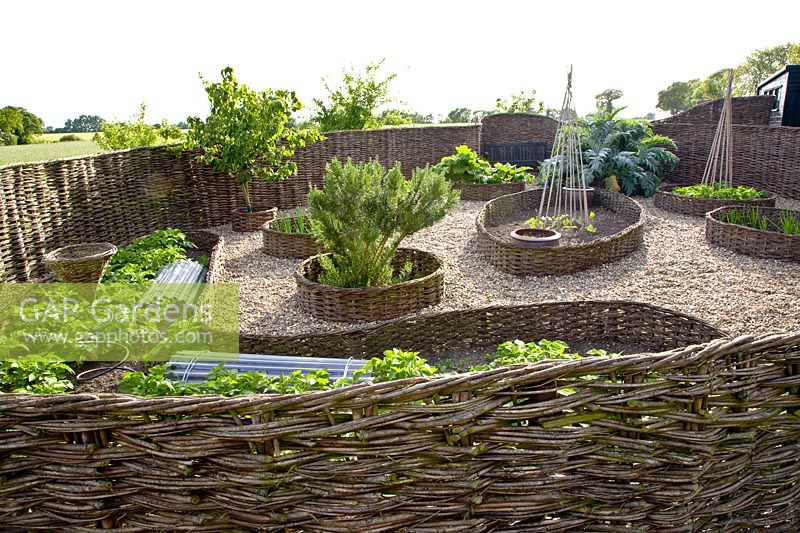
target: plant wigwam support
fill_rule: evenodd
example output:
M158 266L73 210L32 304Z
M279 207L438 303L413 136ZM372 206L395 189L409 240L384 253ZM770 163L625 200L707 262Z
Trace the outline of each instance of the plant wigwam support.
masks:
M732 187L733 166L732 161L732 94L733 70L729 68L728 73L727 87L722 110L715 135L702 179L702 184L712 186L718 184L725 187Z

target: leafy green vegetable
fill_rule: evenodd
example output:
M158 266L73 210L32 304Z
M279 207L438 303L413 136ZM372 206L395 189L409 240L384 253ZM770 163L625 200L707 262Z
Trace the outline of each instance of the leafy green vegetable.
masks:
M524 166L520 167L508 164L496 163L492 166L466 145L456 147L456 153L442 158L440 162L434 167L438 172L443 172L448 180L458 183L500 183L523 182L530 178L531 167Z
M33 355L15 359L8 359L0 360L0 391L18 393L51 394L57 394L69 392L73 389L73 385L67 376L74 373L71 366L51 356Z
M765 194L754 188L741 186L729 187L720 184L708 185L699 184L688 186L676 187L672 189L672 192L678 195L696 198L718 199L741 200L748 200L762 198Z
M419 357L419 352L408 352L396 348L385 351L382 358L376 357L369 360L362 369L357 370L353 375L352 382L357 382L359 378L366 374L370 374L375 382L394 381L414 377L428 377L437 374L437 369L427 363L425 359Z
M103 277L102 282L135 283L142 283L154 279L160 269L167 264L186 258L186 250L197 248L182 231L175 229L156 230L153 234L135 240L129 245L118 250L109 263Z

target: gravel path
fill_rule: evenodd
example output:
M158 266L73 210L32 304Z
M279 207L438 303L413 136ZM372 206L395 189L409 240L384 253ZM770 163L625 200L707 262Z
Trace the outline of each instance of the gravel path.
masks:
M654 208L652 199L636 198L646 211L645 246L623 260L583 272L564 276L519 278L497 271L476 253L474 222L483 202L463 202L461 207L437 224L407 239L404 244L437 253L445 260L445 290L443 302L418 314L499 304L514 304L556 300L619 299L646 302L697 316L731 333L760 333L800 331L800 264L752 258L707 245L704 236L704 220L680 215ZM318 320L301 311L297 305L293 272L300 261L276 259L261 253L261 232L249 234L233 233L227 225L211 229L226 236L220 281L241 283L241 326L243 332L282 335L346 329L350 326ZM800 209L800 201L779 200L778 207Z

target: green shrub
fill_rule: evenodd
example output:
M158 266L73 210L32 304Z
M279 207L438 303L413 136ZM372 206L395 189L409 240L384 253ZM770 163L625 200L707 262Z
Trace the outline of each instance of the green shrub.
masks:
M569 351L569 347L565 342L557 340L553 341L543 339L538 342L526 343L520 340L510 341L500 344L494 354L487 354L487 358L491 360L488 364L472 366L469 371L480 371L515 364L530 364L549 359L559 359L566 360L582 358L581 354ZM593 349L586 352L587 356L600 356L609 355L606 351L598 349Z
M133 283L142 283L154 279L160 269L167 264L186 258L186 250L197 248L182 231L175 229L156 230L152 235L136 239L129 245L119 249L109 263L103 277L103 282Z
M678 195L697 198L718 199L743 200L757 199L765 196L762 192L754 188L740 186L734 187L730 187L720 184L709 185L697 184L697 185L678 187L673 188L672 192Z
M17 359L0 360L0 392L47 394L55 394L69 392L74 386L67 377L75 371L67 364L50 356L33 355Z
M93 141L98 144L101 148L108 150L122 150L136 147L153 146L159 142L159 137L156 130L150 125L144 122L146 111L146 104L141 102L139 113L135 121L129 122L103 122L101 132L96 133L93 137Z
M453 190L442 174L430 168L414 169L411 180L405 180L398 163L388 172L376 160L355 166L349 159L345 165L335 159L327 165L324 189L314 189L308 194L310 224L317 241L332 254L319 259L322 270L319 282L340 287L371 287L391 284L396 276L391 264L397 249L404 238L442 219L458 202L458 192Z
M80 137L74 134L69 134L67 135L63 135L63 136L59 138L59 142L68 142L81 141Z
M353 384L366 374L371 375L372 381L377 382L393 381L415 377L429 377L437 374L437 368L429 365L425 359L419 357L419 352L408 352L396 348L384 351L383 357L375 357L371 359L360 369L354 372L352 379Z
M443 157L435 167L437 171L443 172L448 180L458 183L506 183L526 181L530 177L528 171L533 170L529 167L518 167L514 165L498 163L491 165L466 145L456 146L456 153L452 155Z

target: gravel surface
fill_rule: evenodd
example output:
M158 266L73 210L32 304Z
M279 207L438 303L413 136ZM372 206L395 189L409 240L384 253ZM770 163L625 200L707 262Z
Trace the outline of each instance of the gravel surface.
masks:
M593 299L616 299L641 301L683 312L704 319L730 333L763 333L800 331L800 264L753 258L706 245L704 234L704 220L680 215L655 208L651 199L635 198L646 209L645 246L623 260L579 273L564 276L519 278L497 271L476 253L474 221L484 202L463 202L460 208L435 225L407 239L403 244L437 253L445 261L445 291L442 304L421 311L417 314L494 305ZM352 326L319 320L301 311L298 305L293 273L301 261L272 258L261 252L261 233L233 233L228 225L210 229L226 236L220 281L241 283L241 326L243 332L276 335L288 335L346 329ZM800 210L800 202L780 199L777 206Z

